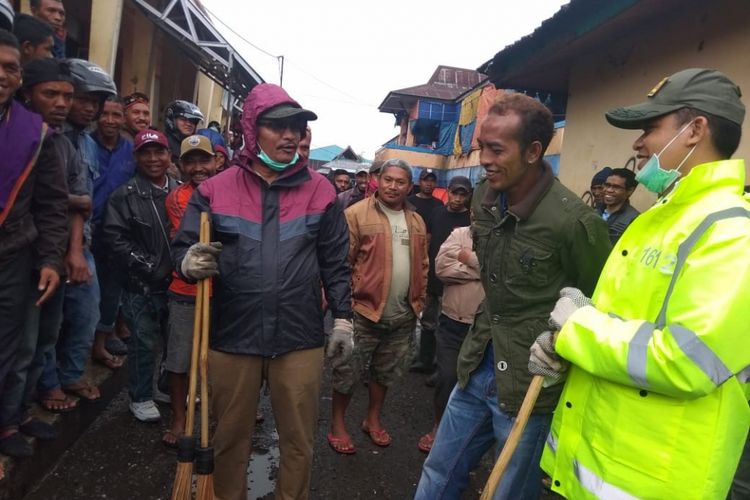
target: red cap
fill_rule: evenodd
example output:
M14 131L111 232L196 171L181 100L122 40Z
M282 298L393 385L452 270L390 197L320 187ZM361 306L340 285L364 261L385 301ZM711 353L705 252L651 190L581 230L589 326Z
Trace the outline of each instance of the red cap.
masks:
M169 149L169 145L167 137L161 132L157 130L145 129L136 134L134 141L134 148L137 152L140 148L149 144L157 144Z

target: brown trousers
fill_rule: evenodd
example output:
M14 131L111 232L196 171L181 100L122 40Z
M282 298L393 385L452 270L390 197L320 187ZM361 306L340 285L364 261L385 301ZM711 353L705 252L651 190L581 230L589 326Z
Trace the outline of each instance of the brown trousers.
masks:
M271 403L279 437L280 453L280 464L275 494L277 500L308 499L313 455L314 436L317 426L323 359L323 348L316 348L293 352L274 358L223 353L213 350L209 352L209 375L212 388L212 411L217 424L213 442L215 457L214 479L216 500L245 500L247 496L247 472L251 450L251 440L255 425L255 418L262 380L266 379L270 389Z

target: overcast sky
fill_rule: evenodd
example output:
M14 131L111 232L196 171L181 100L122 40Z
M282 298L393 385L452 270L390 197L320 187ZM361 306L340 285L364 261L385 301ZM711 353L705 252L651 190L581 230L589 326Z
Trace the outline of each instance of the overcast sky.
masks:
M554 14L567 0L526 0L522 2L466 0L452 4L449 10L444 3L424 0L380 0L376 2L321 2L293 0L256 2L242 2L235 0L202 0L203 5L218 19L214 24L266 82L279 84L279 65L277 60L251 45L271 54L285 56L283 87L304 107L318 113L319 120L311 123L314 148L335 144L344 147L351 145L354 150L370 159L381 145L397 134L393 115L379 112L377 108L389 91L426 83L438 64L475 69L503 48L529 33ZM239 33L245 42L229 30Z

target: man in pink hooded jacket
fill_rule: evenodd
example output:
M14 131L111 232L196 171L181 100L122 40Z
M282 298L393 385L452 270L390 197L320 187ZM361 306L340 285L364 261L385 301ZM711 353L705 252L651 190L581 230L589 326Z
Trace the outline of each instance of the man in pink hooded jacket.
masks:
M259 84L247 95L242 118L244 145L229 168L200 184L189 202L172 248L178 274L189 282L214 276L209 364L209 375L212 385L212 412L218 423L214 437L216 499L244 500L247 494L246 477L259 392L264 381L268 384L280 443L280 467L276 488L276 499L306 499L308 495L322 372L324 342L321 283L335 322L327 347L333 365L346 361L351 354L352 342L350 271L347 259L349 242L347 224L332 185L323 176L311 170L297 152L308 122L317 118L313 112L304 109L281 88L271 84ZM212 244L198 243L200 212L210 212Z

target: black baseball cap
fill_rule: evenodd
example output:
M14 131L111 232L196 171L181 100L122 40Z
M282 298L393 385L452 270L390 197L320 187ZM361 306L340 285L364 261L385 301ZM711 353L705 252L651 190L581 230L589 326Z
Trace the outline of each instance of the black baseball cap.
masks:
M300 118L307 121L313 121L317 119L317 115L313 112L291 104L280 104L262 113L259 118L267 120L281 120L289 118Z
M431 176L436 180L437 180L437 176L433 169L427 168L428 169L424 169L420 172L419 179L420 180L426 179L427 177Z
M469 193L472 191L472 186L470 181L467 177L463 176L455 176L449 181L448 188L448 192L454 192L462 189Z
M740 99L742 95L739 87L724 74L716 70L700 68L692 68L683 70L663 79L652 88L644 102L630 106L615 108L605 113L606 120L616 127L626 129L641 129L646 122L686 107L696 109L741 125L744 119L745 107Z

